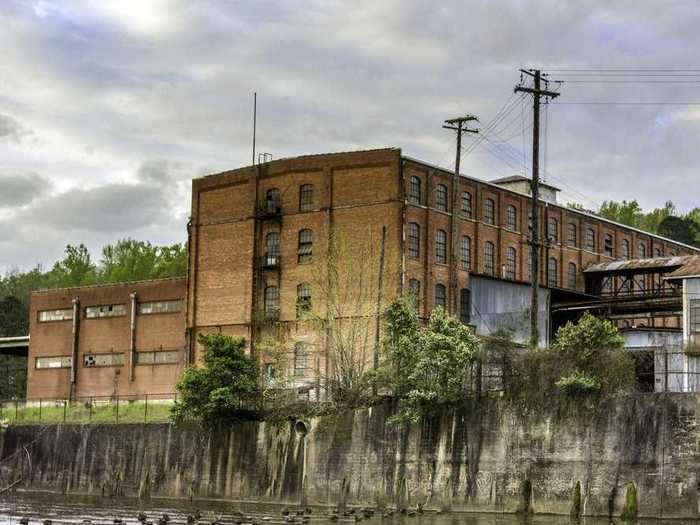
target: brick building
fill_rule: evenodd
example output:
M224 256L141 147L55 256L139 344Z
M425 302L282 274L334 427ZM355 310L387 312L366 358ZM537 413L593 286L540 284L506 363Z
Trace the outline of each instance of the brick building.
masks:
M524 284L529 282L529 255L528 232L530 200L521 176L489 182L462 175L456 188L452 172L403 156L398 148L306 156L275 161L193 180L187 327L191 334L215 330L245 336L254 342L273 330L294 343L294 368L296 376L308 380L323 375L328 364L322 351L329 337L298 317L298 304L307 302L323 318L328 301L320 286L312 286L325 271L330 238L379 239L381 229L386 226L384 302L403 292L415 294L421 317L427 317L434 306L443 305L467 323L472 315L470 278L483 276ZM548 243L541 256L541 283L561 296L586 292L582 270L588 265L623 258L638 258L700 252L695 248L557 204L555 187L545 186L540 222Z
M198 361L197 334L217 332L246 337L251 349L274 376L274 365L285 367L297 386L319 393L318 385L334 371L327 349L357 348L364 363L371 363L375 346L377 310L403 292L415 295L420 316L426 319L435 305L442 305L469 324L477 314L472 290L490 290L490 281L522 299L529 290L529 198L526 180L516 176L489 182L461 175L456 186L452 172L402 155L398 148L284 158L192 180L192 211L188 229L189 261L187 278L33 293L28 396L103 395L171 391L184 364ZM540 223L548 241L539 261L546 310L550 301L606 292L587 290L583 269L592 264L630 258L658 257L700 252L700 250L555 203L557 188L544 186ZM185 306L169 314L145 310L143 304L175 304L184 300ZM511 301L509 307L522 317L526 302ZM270 358L275 351L288 357L284 365ZM547 314L543 316L542 332L551 331ZM71 334L74 318L79 320L76 338ZM135 329L129 322L134 311Z
M31 297L27 397L32 399L101 396L141 396L145 394L169 394L174 392L175 383L185 363L185 314L184 301L186 289L186 278L156 280L49 290L33 292Z

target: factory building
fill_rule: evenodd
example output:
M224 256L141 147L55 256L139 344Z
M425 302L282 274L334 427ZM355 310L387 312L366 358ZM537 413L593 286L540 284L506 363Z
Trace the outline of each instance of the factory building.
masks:
M293 385L313 398L321 398L324 379L334 374L333 356L351 346L369 367L379 338L375 314L399 294L413 295L420 317L428 318L432 309L440 305L484 335L506 327L522 342L529 338L528 318L530 287L529 247L531 202L526 178L515 176L489 182L463 175L457 180L450 171L403 155L400 149L387 149L303 156L278 160L192 180L192 210L188 230L189 261L187 279L41 292L33 295L28 396L48 395L129 393L174 389L175 379L184 366L200 359L197 334L216 332L245 337L271 378L282 375L293 378ZM618 287L617 276L593 291L583 269L616 261L699 253L698 249L558 204L556 188L545 183L539 221L546 244L541 251L540 342L547 345L551 332L573 312L559 308L560 316L551 315L557 305L594 299ZM139 309L140 303L184 301L178 312L146 314ZM651 327L681 329L678 312L648 320ZM144 363L139 352L171 352L168 364ZM90 308L116 306L120 315L93 318ZM72 319L41 321L42 311L64 311ZM282 368L270 355L281 352L289 358Z

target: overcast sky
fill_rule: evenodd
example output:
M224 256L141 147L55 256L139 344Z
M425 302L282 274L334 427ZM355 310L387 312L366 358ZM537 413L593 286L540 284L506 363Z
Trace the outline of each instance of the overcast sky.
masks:
M3 0L0 25L0 270L53 264L67 244L85 242L98 257L101 245L126 237L165 243L185 241L191 177L250 164L252 93L258 91L258 146L276 157L397 145L408 155L450 168L454 155L454 135L440 127L443 119L471 112L487 125L509 99L513 110L488 139L463 159L463 172L486 180L521 172L529 165L531 101L511 97L522 67L563 68L700 68L700 4L696 1L536 2L514 1L307 1L103 0L67 2ZM563 83L560 97L547 109L546 164L549 181L565 190L562 200L575 200L592 209L605 199L637 199L645 207L661 206L669 198L682 210L700 206L700 83L606 84ZM606 105L569 103L571 102L695 102L699 105Z

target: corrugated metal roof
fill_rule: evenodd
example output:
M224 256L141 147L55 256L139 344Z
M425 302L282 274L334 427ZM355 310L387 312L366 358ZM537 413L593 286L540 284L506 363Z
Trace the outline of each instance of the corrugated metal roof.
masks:
M667 279L678 279L698 276L700 278L700 257L696 257L695 260L688 263L666 276L664 277Z
M700 256L694 255L687 255L685 256L664 257L656 258L623 260L604 263L593 264L584 269L584 273L596 273L623 272L631 270L646 270L676 268L695 263L700 264Z

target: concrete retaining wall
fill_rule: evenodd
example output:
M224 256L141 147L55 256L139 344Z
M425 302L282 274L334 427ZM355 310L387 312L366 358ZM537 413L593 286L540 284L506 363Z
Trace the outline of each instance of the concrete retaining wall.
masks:
M700 463L699 397L681 394L650 394L622 399L592 418L553 415L536 418L522 418L493 400L437 413L433 419L408 428L389 425L390 405L309 421L306 435L292 424L242 423L216 433L167 425L70 425L9 427L0 434L0 479L7 483L21 479L16 488L114 496L167 496L337 505L345 485L350 503L450 507L455 510L513 512L527 505L536 512L570 513L575 483L580 482L584 515L618 515L623 507L626 485L633 481L638 491L640 516L698 517L698 478Z

